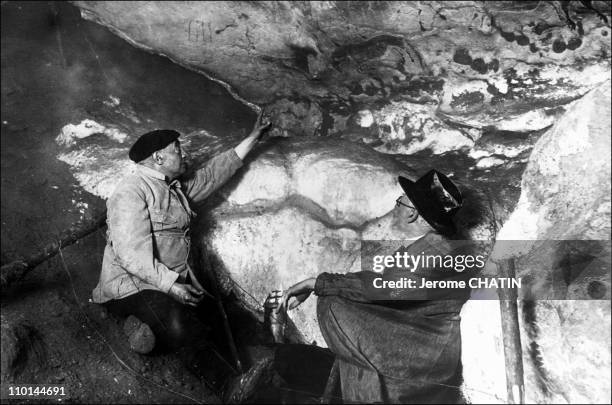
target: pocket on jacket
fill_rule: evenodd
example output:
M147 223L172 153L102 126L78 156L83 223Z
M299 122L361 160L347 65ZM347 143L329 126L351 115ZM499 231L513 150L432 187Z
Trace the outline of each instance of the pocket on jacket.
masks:
M150 210L150 217L153 231L159 231L171 229L177 229L178 219L179 218L175 218L168 214L168 211L154 210Z
M189 243L185 237L174 234L167 234L159 233L154 235L155 247L158 260L168 267L170 269L176 271L182 271L186 263L189 253Z

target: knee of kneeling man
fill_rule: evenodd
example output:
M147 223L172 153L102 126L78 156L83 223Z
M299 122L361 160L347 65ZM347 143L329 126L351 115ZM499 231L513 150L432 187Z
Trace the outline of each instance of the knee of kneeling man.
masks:
M168 334L172 340L174 345L180 346L188 343L197 338L198 331L197 322L182 314L176 314L171 319L168 326L169 327Z
M346 305L346 301L341 298L337 296L333 296L321 296L317 297L317 310L321 309L322 310L328 310L333 308L337 308Z
M320 322L326 322L334 313L338 311L342 311L347 305L346 301L336 296L319 296L317 304L317 316Z

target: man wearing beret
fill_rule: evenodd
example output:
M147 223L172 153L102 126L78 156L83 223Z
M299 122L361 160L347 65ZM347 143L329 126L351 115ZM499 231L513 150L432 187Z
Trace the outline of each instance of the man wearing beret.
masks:
M260 114L250 135L235 147L216 156L187 178L182 177L186 172L185 159L179 139L179 133L173 130L156 130L142 135L129 150L129 158L138 164L135 173L128 175L120 182L107 202L108 235L99 282L92 293L94 302L102 304L112 313L128 318L124 327L133 350L145 354L157 347L164 349L179 349L202 341L210 327L195 308L206 294L189 263L190 241L190 222L194 214L190 206L201 202L227 182L242 164L243 160L270 125Z

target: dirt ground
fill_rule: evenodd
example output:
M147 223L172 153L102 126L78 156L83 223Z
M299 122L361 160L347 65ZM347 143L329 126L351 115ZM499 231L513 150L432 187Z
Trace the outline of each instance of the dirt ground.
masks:
M2 2L2 69L1 156L2 264L36 253L70 225L103 211L104 201L82 190L64 163L56 159L58 148L54 140L64 125L89 118L101 123L111 123L134 135L158 127L174 128L184 133L197 129L234 135L245 134L255 120L252 111L232 99L220 86L163 58L135 49L103 28L80 18L78 9L65 2ZM3 292L1 300L3 337L21 325L32 327L39 339L26 340L21 351L30 355L18 358L2 378L2 384L59 384L65 386L67 396L59 402L88 403L216 403L220 399L171 354L143 356L130 351L120 321L88 301L97 281L105 242L103 228L61 251L60 255L39 266L18 283ZM252 319L229 310L234 330L247 363L265 351L264 346L253 346L252 332L242 333L244 323ZM135 120L118 115L103 103L111 96L117 98Z

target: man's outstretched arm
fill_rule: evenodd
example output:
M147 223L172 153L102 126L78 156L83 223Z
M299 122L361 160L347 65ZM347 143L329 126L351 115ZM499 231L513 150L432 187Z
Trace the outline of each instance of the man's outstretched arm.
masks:
M269 128L270 124L269 120L263 116L263 110L258 116L258 117L252 131L241 143L237 145L234 149L239 158L243 160L261 138L264 132Z
M198 204L227 182L242 165L242 161L260 139L264 131L268 128L270 124L267 120L264 122L262 113L260 114L250 134L234 148L226 151L216 156L210 160L201 168L196 171L194 177L184 182L184 190L186 195L194 204Z
M295 308L307 299L313 292L318 296L324 296L333 295L348 299L357 302L371 302L373 298L368 295L364 285L367 281L377 275L373 272L356 272L354 273L339 274L323 273L319 274L316 278L308 278L294 285L285 291L277 311L290 310ZM296 298L290 303L291 298Z
M397 290L390 288L377 288L376 286L382 286L384 281L398 283L406 276L411 278L417 287L421 285L421 281L428 272L418 273L391 270L383 273L368 271L353 272L342 274L321 272L316 278L309 278L298 283L286 290L281 301L281 308L292 309L298 306L314 292L316 296L336 296L356 302L367 303L382 303L386 301L407 300L444 299L449 293L442 289L405 288ZM294 297L296 301L289 302Z

